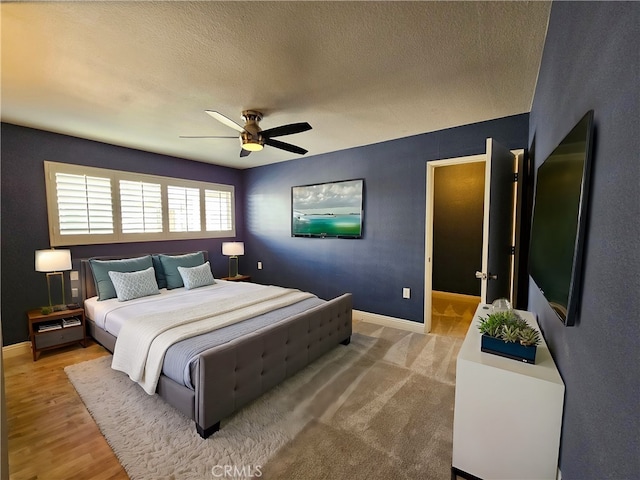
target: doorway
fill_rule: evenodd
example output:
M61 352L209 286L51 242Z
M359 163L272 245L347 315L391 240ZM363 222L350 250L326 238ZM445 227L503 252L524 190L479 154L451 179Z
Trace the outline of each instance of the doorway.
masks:
M514 255L518 242L519 220L516 216L520 199L521 184L516 173L521 167L524 156L524 150L510 152L491 139L487 139L487 154L427 162L425 245L425 310L424 315L425 333L432 332L435 325L440 333L466 331L481 298L487 298L487 284L493 278L500 278L495 285L503 284L500 295L512 299L515 286L513 279L517 277L517 263ZM443 213L451 217L445 225L450 231L443 234L435 221L440 214L435 209L438 201L449 202L454 205L469 200L471 191L475 197L476 206L461 206L462 210ZM436 190L436 177L453 178L462 175L471 177L464 181L444 182L453 190L443 195ZM496 251L506 258L506 267L501 264L502 273L497 275L490 274L497 258ZM447 244L446 262L436 258L439 248L434 249L434 241ZM444 331L437 323L446 319L447 313L459 325L445 325ZM456 236L474 236L474 241L456 242ZM464 233L461 223L467 224L476 233ZM491 233L500 232L500 240L489 234L489 219L492 225ZM453 301L459 302L458 309L453 307L443 311ZM445 277L451 277L443 280L443 273L434 270L446 268ZM484 182L478 178L470 179L474 175L484 175ZM500 181L500 187L496 187L496 178ZM510 204L505 215L504 208Z
M427 167L427 235L425 293L425 330L446 335L464 337L480 299L480 284L473 276L473 272L481 269L482 256L484 187L486 157L485 154L430 162Z

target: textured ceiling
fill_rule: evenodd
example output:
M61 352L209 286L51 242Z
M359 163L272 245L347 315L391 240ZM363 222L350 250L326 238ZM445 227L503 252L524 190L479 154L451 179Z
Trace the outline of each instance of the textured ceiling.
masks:
M314 127L312 131L278 138L309 149L309 156L530 111L550 12L550 2L102 2L2 3L2 7L1 121L241 169L300 157L271 147L239 159L239 142L233 139L179 139L179 135L235 135L234 131L204 113L205 109L217 110L241 124L241 110L254 108L263 112L262 129L306 120Z

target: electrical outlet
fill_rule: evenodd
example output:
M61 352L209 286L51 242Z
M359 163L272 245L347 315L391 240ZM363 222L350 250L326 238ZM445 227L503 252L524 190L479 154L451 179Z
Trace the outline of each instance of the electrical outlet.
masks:
M262 270L262 262L258 261L260 262L257 262L257 268L258 270Z
M71 290L72 296L73 298L77 298L78 296L78 288L72 288Z
M410 299L410 288L405 288L407 287L403 288L403 298L406 299Z
M70 274L70 280L73 281L77 281L79 278L79 272L77 271L71 271Z

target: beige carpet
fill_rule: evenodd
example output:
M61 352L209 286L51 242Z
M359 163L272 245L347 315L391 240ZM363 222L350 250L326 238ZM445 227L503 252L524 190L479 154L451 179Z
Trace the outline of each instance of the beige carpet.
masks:
M355 325L351 345L339 347L222 423L221 430L205 441L196 434L193 422L156 397L147 395L124 375L109 368L110 356L67 367L67 374L131 479L193 479L214 478L226 468L233 468L230 478L303 479L442 479L450 476L454 389L455 359L462 340L444 336L423 335L360 322Z

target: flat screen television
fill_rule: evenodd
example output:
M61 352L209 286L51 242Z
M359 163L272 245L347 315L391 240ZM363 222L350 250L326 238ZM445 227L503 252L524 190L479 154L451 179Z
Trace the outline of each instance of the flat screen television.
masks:
M568 326L574 325L580 300L580 291L582 264L582 253L584 242L589 192L590 167L592 154L593 122L593 111L589 111L561 142L537 169L529 258L529 272L533 280L561 321Z
M363 230L364 179L355 179L302 186L293 186L291 190L292 220L291 227L292 237L315 237L324 238L328 237L343 238L362 238Z

